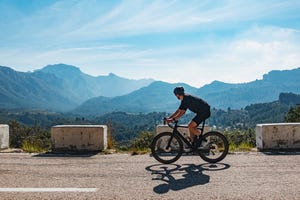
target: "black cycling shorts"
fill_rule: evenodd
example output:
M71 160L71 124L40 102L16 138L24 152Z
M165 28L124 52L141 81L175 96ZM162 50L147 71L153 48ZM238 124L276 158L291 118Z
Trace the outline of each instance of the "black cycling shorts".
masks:
M195 114L197 115L191 120L194 121L197 125L198 126L204 121L209 118L211 114L209 109L208 111L200 113Z

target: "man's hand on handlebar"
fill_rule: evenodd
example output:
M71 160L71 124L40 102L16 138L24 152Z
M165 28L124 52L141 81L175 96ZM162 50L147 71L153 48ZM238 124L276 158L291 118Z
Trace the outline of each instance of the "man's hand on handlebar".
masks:
M164 118L164 121L168 124L175 121L174 118Z

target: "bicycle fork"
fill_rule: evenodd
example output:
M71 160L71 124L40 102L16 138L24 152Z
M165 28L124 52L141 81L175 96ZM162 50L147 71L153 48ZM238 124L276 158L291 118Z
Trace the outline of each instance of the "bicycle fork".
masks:
M172 135L174 134L172 134L168 142L166 149L167 150L170 148L171 142L174 136Z

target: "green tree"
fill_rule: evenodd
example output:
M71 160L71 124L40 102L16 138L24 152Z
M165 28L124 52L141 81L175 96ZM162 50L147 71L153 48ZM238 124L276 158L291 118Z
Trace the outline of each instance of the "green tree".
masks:
M141 132L137 138L133 140L132 145L133 148L139 151L141 151L149 149L152 141L155 135L155 133L154 132L144 131L142 132Z
M300 106L299 103L296 107L292 107L287 114L285 118L285 121L288 122L300 122Z
M30 131L29 129L24 126L19 124L20 123L14 120L10 120L8 123L10 131L10 146L16 148L20 148L22 145L23 140L27 137Z

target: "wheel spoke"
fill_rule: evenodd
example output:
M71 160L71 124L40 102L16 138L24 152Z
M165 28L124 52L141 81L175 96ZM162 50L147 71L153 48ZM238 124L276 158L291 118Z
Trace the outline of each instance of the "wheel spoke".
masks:
M182 152L182 143L178 137L172 135L172 133L162 133L158 135L154 140L151 148L153 156L160 162L165 163L170 163L174 162L181 156Z
M208 146L208 151L201 151L199 152L202 159L203 159L206 161L214 163L214 162L218 162L223 159L226 155L228 151L228 143L226 138L221 133L215 132L209 132L204 135L203 141L209 141L207 145L207 143L208 142L203 142L204 144L202 145L206 145Z

